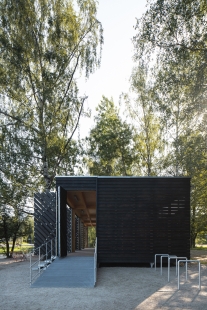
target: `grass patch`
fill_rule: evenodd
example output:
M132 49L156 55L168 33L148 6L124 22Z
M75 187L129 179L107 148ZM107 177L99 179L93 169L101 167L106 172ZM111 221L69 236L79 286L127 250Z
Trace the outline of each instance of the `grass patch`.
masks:
M191 250L207 250L207 245L198 245L194 248L191 248Z
M25 243L24 243L20 246L15 246L14 251L14 253L20 252L23 253L21 252L27 253L33 250L34 247L29 244ZM5 254L6 252L6 247L2 247L1 245L0 250L0 254ZM10 246L10 251L11 249L11 244Z

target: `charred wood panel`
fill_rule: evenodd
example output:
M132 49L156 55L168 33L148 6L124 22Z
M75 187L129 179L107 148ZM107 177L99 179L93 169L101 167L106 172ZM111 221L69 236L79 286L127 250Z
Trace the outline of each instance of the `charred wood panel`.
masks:
M46 242L56 237L56 196L54 192L49 192L45 193L35 193L34 198L34 247L37 248L39 247ZM46 246L42 247L42 253L40 254L45 254L46 250ZM48 245L48 251L50 251L50 242Z
M190 191L190 178L179 178L98 178L97 203L97 227L98 249L98 263L140 263L153 262L155 253L167 253L172 255L187 256L189 259L190 253L190 199L189 195Z
M60 212L58 216L59 216L60 232L60 240L57 241L60 242L60 251L59 256L63 257L66 256L67 256L67 220L67 209L66 205L67 193L61 186L60 189L60 197L58 198L60 202Z
M66 191L68 190L72 191L73 190L83 191L92 190L96 190L96 181L97 177L66 177L62 176L64 177L56 177L56 187L60 186L66 190Z

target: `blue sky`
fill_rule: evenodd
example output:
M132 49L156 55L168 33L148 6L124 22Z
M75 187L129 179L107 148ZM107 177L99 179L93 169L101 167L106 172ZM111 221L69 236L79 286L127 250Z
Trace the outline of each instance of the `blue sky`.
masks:
M132 71L133 63L132 59L133 49L132 39L136 32L133 27L136 23L136 18L140 18L146 10L146 0L99 0L98 11L97 17L102 24L104 31L104 42L102 56L101 67L91 76L87 82L80 82L80 88L81 94L85 94L88 96L87 105L92 111L92 118L87 120L82 118L81 121L80 128L81 136L85 134L92 127L95 108L100 101L103 95L109 98L113 98L115 103L118 104L119 98L122 92L128 92L129 88L129 79Z

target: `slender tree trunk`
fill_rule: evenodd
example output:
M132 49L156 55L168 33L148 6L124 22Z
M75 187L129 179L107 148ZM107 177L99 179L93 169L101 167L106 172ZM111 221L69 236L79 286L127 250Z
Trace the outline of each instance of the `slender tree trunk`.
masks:
M16 241L16 234L13 236L12 243L11 253L13 253Z
M191 248L195 248L195 242L197 235L195 224L196 218L195 220L196 210L195 206L192 207L191 222L191 230L190 241L191 245L190 243Z
M175 148L176 146L176 151L174 152L176 152L175 156L176 156L175 160L176 160L175 172L175 176L178 176L179 172L178 154L178 146L179 130L179 125L180 109L180 105L178 101L178 103L176 117L176 137L175 139L176 143Z
M9 258L11 257L10 253L9 244L9 239L6 239L6 257Z
M6 257L9 258L10 256L9 241L8 226L6 218L3 218L3 225L4 235L6 246Z

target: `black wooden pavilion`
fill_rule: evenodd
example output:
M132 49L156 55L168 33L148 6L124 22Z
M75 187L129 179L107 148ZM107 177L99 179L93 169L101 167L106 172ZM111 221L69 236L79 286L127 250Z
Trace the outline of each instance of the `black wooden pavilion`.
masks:
M167 253L171 255L183 256L190 258L190 178L178 177L112 177L90 176L56 176L56 231L59 257L66 256L68 251L74 251L77 247L77 239L80 249L87 245L87 226L96 226L97 243L98 245L97 252L97 260L99 264L129 264L148 263L154 261L154 254ZM79 234L77 231L77 218L79 221ZM39 227L37 223L35 227Z

